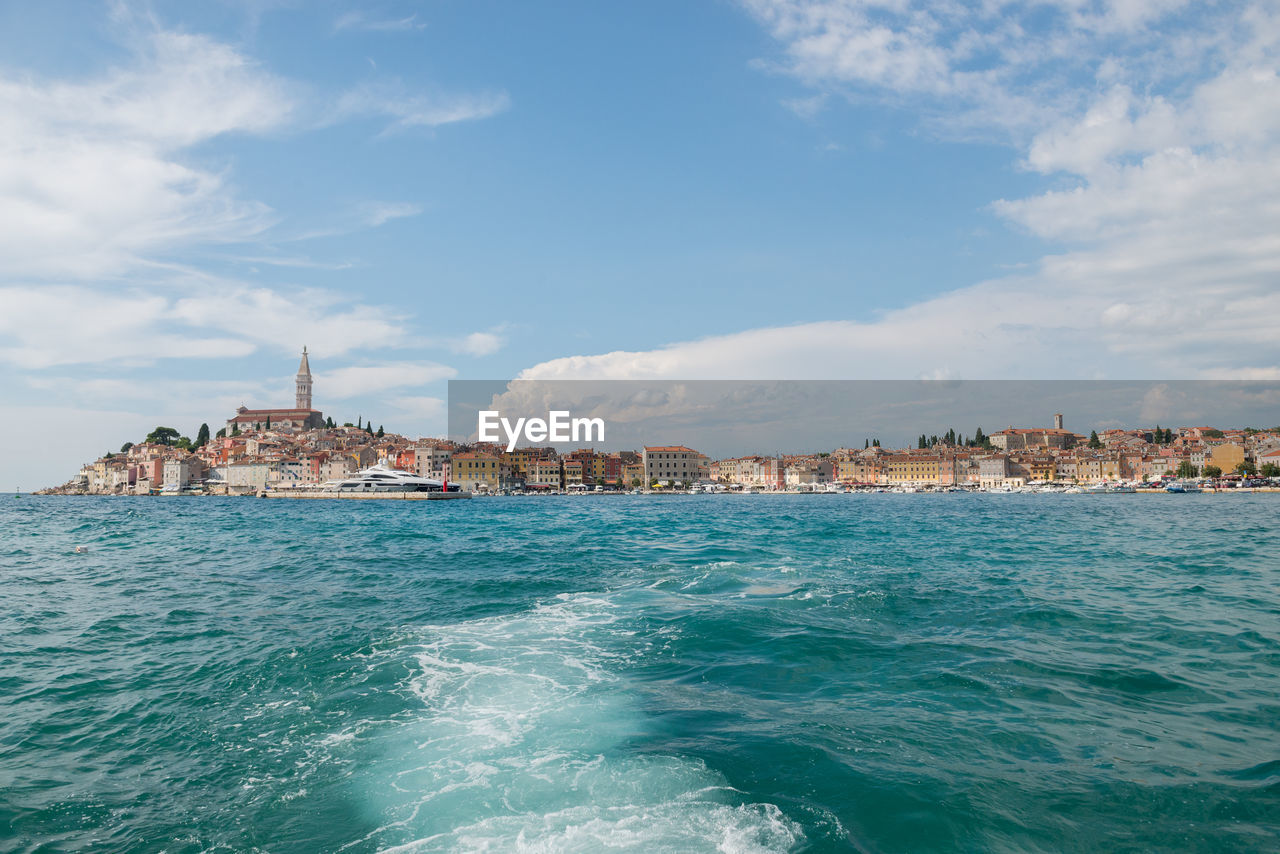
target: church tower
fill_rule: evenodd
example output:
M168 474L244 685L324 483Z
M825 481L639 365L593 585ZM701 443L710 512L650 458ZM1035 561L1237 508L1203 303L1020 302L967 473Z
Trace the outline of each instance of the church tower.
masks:
M298 372L296 376L296 408L302 410L310 410L312 406L312 378L309 366L307 348L304 346Z

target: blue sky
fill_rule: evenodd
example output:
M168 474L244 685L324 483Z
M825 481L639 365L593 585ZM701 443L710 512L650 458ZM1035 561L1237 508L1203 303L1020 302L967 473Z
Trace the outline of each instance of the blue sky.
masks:
M1280 212L1274 202L1280 177L1280 19L1273 4L1160 0L928 3L905 0L753 0L694 3L43 3L0 7L0 392L5 404L0 483L27 488L65 479L79 463L165 422L189 433L235 406L289 403L298 349L311 347L318 407L344 421L359 414L409 434L442 432L446 379L518 376L668 378L1275 378L1280 375Z

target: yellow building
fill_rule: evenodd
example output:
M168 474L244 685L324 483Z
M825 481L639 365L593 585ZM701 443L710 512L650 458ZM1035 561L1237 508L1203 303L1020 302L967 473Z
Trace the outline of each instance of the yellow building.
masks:
M640 462L622 464L622 482L625 487L645 486L644 477L644 465Z
M500 461L499 456L470 452L468 453L454 454L451 461L450 481L459 484L462 489L472 491L496 491L500 485Z
M1221 469L1224 474L1231 473L1241 464L1245 461L1244 447L1229 443L1224 443L1210 446L1206 455L1207 464L1216 466Z
M880 482L890 484L936 484L940 482L942 462L941 458L917 455L904 455L885 458L881 463Z
M536 459L531 461L525 479L526 488L542 490L558 490L562 488L561 469L561 464L559 460L545 459Z

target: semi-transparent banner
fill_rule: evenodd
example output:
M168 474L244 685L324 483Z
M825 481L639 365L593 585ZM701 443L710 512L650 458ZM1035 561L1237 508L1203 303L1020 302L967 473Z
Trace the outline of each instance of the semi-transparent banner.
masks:
M950 437L959 442L1009 429L1061 430L1086 438L1094 431L1200 427L1212 429L1273 429L1280 425L1280 381L886 381L456 380L448 382L448 438L461 444L486 443L508 447L552 446L562 451L588 447L604 451L637 450L646 446L685 446L714 458L745 454L804 454L879 443L884 448L916 448L921 438Z

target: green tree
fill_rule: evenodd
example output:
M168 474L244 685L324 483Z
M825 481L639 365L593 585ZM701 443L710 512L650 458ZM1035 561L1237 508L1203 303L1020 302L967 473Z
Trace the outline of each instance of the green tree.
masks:
M365 427L365 432L370 435L373 435L373 431L372 426L370 421Z
M1254 476L1256 473L1256 467L1254 463L1246 460L1236 466L1235 473L1245 476Z
M385 435L385 433L382 425L380 425L377 431L376 436L379 438L383 438Z
M1205 465L1202 470L1202 476L1206 478L1216 478L1221 476L1222 472L1221 468L1215 465Z
M868 449L870 446L870 440L868 439L864 439L864 449Z
M356 425L358 429L363 429L363 427L362 416L358 416L358 420Z
M225 427L219 429L216 434L215 433L216 438L220 438L220 439L225 437L227 432Z
M333 418L331 416L326 418L326 427L332 430L336 426Z
M1095 429L1095 431L1091 431L1090 437L1088 443L1088 447L1092 449L1098 449L1102 447L1102 444Z
M148 443L153 443L167 445L173 444L180 436L179 431L170 427L157 426L144 440Z
M640 478L633 477L631 484L634 489L640 487L642 482Z
M1197 468L1188 460L1182 460L1179 464L1176 471L1176 476L1184 479L1189 478L1193 478L1197 476Z
M195 447L202 447L208 443L210 439L210 431L207 423L202 423L199 428L195 442Z
M175 444L176 447L182 450L192 450L192 445L191 440L187 437L180 437Z
M266 417L265 427L266 431L271 429L271 419L269 415Z
M1203 431L1203 435L1208 438L1219 439L1223 438L1224 435L1222 431L1218 429L1207 429Z
M120 453L127 454L129 450L133 447L134 443L130 442L126 442L121 446Z
M1264 477L1271 478L1280 476L1280 467L1275 463L1267 462L1262 465L1259 470L1259 474Z

